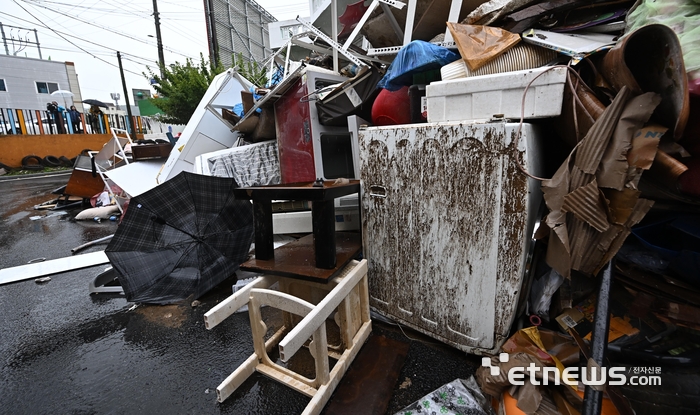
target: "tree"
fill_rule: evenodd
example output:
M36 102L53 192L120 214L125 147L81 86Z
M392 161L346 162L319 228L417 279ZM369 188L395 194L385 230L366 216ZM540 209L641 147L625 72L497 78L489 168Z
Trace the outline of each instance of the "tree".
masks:
M257 62L253 60L248 60L244 58L242 53L239 52L236 56L234 53L233 58L234 64L238 73L258 87L265 87L268 81L267 74L267 70Z
M165 113L161 118L161 122L185 125L188 122L207 90L215 76L224 71L224 67L220 64L215 67L205 60L200 52L200 62L198 66L194 65L192 60L188 58L184 64L177 62L163 68L163 77L155 73L151 68L147 67L148 74L144 73L147 79L155 79L154 88L159 96L150 100L152 104Z

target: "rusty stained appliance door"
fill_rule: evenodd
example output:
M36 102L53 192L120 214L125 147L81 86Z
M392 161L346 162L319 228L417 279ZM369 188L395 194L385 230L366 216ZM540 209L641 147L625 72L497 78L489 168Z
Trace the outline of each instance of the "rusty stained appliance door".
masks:
M524 160L525 167L535 174L539 174L540 136L533 125L523 124L523 138L519 143L515 140L518 124L501 122L484 124L449 122L409 126L371 127L360 130L360 173L362 181L362 218L364 253L369 262L370 305L379 313L466 352L480 354L496 352L507 337L516 310L533 229L541 198L539 182L528 178L519 170L514 157L519 153Z

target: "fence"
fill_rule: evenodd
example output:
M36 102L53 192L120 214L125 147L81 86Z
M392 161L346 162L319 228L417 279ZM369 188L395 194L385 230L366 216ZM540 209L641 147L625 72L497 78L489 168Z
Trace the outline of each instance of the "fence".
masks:
M115 114L100 114L96 115L80 113L80 122L74 126L67 111L53 114L46 110L36 110L0 108L0 134L31 135L72 134L80 133L93 134L111 134L111 128L118 128L131 131L127 116ZM151 132L150 121L144 117L138 116L132 116L132 122L138 135Z

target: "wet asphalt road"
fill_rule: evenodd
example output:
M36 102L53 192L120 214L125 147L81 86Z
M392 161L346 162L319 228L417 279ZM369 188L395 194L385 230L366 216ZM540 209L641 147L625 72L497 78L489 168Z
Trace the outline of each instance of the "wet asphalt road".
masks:
M209 332L204 328L203 314L229 295L234 279L228 280L201 298L197 307L186 304L164 306L134 305L118 295L89 296L88 282L105 268L107 264L54 275L49 283L37 284L32 280L0 286L0 414L301 414L309 398L255 373L224 403L217 403L215 390L219 383L253 352L247 313L236 314ZM67 183L68 175L54 175L44 178L0 181L0 268L22 265L35 258L55 259L70 256L72 247L115 233L116 222L73 221L79 210L70 210L63 216L51 211L34 210L33 206L52 199L51 191ZM411 343L408 357L400 375L387 412L394 413L443 384L472 374L479 360L406 329L405 334L395 326L374 322L374 332ZM105 244L85 249L82 253L104 250ZM269 314L269 322L279 320L277 315ZM306 365L301 357L298 364Z

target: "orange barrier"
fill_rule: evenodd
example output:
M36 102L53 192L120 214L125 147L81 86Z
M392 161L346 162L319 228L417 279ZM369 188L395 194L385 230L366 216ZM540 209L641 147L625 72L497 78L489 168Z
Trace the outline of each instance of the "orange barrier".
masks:
M57 157L64 156L70 158L77 156L83 149L99 150L112 138L111 134L45 134L43 135L0 135L0 162L10 167L21 167L21 162L24 157L30 155L35 155L42 158L48 155ZM138 134L131 140L143 139L143 134Z

